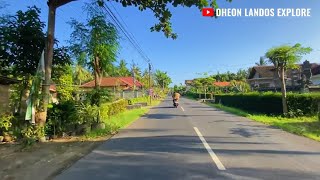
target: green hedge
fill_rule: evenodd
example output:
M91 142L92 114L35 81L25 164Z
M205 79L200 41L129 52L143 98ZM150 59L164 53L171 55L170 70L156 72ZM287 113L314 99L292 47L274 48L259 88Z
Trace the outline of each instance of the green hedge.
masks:
M199 94L197 97L197 94L190 92L186 92L185 96L195 99L199 97Z
M150 100L150 96L147 96L143 97L133 98L128 100L128 104L131 105L138 103L145 103L145 102L149 104Z
M188 92L184 94L185 96L190 97L194 99L199 99L200 96L200 99L205 99L205 96L208 100L209 99L211 98L211 94L209 93L208 93L205 95L204 93L198 94L200 93L196 93Z
M127 100L123 99L116 101L112 103L107 103L101 104L100 109L100 115L102 119L106 119L125 111L128 104Z
M99 107L95 105L91 105L90 103L85 104L85 103L78 104L73 101L65 101L58 104L53 104L48 110L48 119L46 125L45 131L47 135L54 135L52 134L60 135L64 132L73 132L80 133L77 128L81 125L87 124L91 125L97 122L98 118L99 111L100 109L100 120L106 120L113 116L125 111L127 106L127 100L123 99L110 103L102 103Z
M318 102L320 102L320 94L316 93L318 94L309 93L311 94L297 94L289 93L287 97L287 101L289 110L293 111L298 109L301 110L304 115L316 115L318 112Z
M215 95L215 103L220 103L224 105L238 108L246 111L255 113L274 114L282 114L282 106L281 93L260 93L254 92L256 93L236 94L231 94ZM315 115L317 112L317 104L320 99L320 94L300 94L288 93L287 98L288 108L290 113L294 113L296 115Z

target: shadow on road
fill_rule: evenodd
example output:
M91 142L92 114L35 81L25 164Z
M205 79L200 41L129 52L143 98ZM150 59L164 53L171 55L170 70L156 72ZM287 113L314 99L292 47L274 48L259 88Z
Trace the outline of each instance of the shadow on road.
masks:
M293 180L310 179L314 179L314 180L318 179L317 176L319 177L319 173L311 172L307 172L302 170L297 172L298 171L287 170L283 168L284 169L260 168L229 168L227 172L222 172L220 173L224 180L225 179L244 179L248 180L267 179L288 179Z
M172 109L175 107L171 106L159 106L155 107L150 108L152 109Z
M147 114L141 117L147 118L151 120L158 119L165 119L169 120L174 118L181 117L185 118L188 117L209 117L207 118L216 117L224 117L222 118L229 117L234 117L236 116L220 115L212 115L208 114L210 115L200 114L183 114L185 115L179 114L171 114L167 113L169 114L163 113L158 113L154 114ZM175 109L177 108L172 108Z
M93 177L96 179L186 179L246 179L272 177L279 179L314 179L319 176L319 172L309 173L303 173L303 171L288 171L285 166L281 171L279 169L257 168L231 168L226 171L217 171L215 166L208 159L208 153L197 136L191 136L167 135L163 136L132 137L114 138L109 140L83 159L82 159L62 176L56 179L90 179ZM214 152L219 156L226 154L227 155L235 156L234 158L245 156L252 154L262 156L279 155L283 154L300 156L309 155L316 157L320 155L320 152L292 151L282 150L250 149L251 145L259 144L259 142L249 142L246 149L213 148ZM209 144L217 138L221 141L217 143L240 144L246 144L246 142L235 142L229 141L223 141L223 137L205 137L209 140Z
M273 134L269 133L266 133L267 129L263 128L256 129L242 128L233 128L229 130L231 131L230 135L231 134L239 135L246 138L253 137L269 137Z
M214 109L212 107L206 106L191 106L188 108L199 109Z
M190 136L168 135L158 136L136 137L129 137L121 138L123 137L109 139L105 144L101 145L99 149L104 149L111 152L136 152L143 153L147 152L160 153L176 153L178 152L183 154L186 153L207 153L202 144L198 136ZM242 139L235 137L234 138L228 137L224 137L206 136L206 141L210 144L248 144L247 149L233 149L224 148L224 149L216 147L212 149L219 154L247 155L251 153L257 154L279 154L302 155L312 155L319 156L320 152L307 151L283 150L266 149L263 147L256 149L251 149L249 145L264 144L276 144L274 143L254 142L238 141ZM228 141L223 140L228 138Z

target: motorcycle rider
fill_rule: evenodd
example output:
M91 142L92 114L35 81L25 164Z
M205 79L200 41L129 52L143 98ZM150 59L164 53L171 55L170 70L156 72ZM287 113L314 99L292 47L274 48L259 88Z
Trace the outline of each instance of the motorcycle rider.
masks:
M178 92L174 92L172 96L174 105L176 100L177 101L178 101L180 97L180 94Z

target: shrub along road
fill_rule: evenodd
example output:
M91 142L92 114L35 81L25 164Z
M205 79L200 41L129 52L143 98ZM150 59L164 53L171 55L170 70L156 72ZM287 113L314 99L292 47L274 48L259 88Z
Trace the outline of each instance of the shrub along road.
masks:
M149 106L145 108L132 110L123 112L117 115L112 116L110 119L107 119L107 128L103 130L96 130L82 137L73 137L59 138L49 142L43 143L38 143L24 148L18 144L0 144L0 180L9 180L17 179L21 180L46 179L50 179L61 172L63 170L71 165L76 161L92 151L95 148L109 138L120 128L126 127L127 125L131 123L149 110Z
M224 112L192 100L182 99L180 109L171 108L172 102L168 99L153 109L148 114L142 117L127 128L122 130L112 138L104 143L61 174L55 178L59 180L64 179L76 180L83 179L173 179L280 179L320 179L320 143L309 139L291 134L275 128Z

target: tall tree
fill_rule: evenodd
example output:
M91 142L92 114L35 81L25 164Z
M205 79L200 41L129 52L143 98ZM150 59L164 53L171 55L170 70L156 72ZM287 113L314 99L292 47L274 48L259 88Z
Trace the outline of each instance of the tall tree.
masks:
M22 97L23 97L33 75L35 75L37 67L42 51L44 47L45 36L42 30L45 25L40 19L40 9L34 6L28 8L25 12L19 11L14 15L9 15L5 16L1 19L0 26L0 67L0 74L12 76L21 79L22 83L17 85L16 87L19 92L15 103L19 112L20 112L21 104Z
M149 86L149 73L148 69L145 69L142 74L141 80L140 80L144 87L148 88ZM154 81L152 77L153 76L150 76L151 80L150 78L150 86L153 87L154 85Z
M55 79L57 94L58 92L58 97L60 101L65 101L72 100L73 98L73 92L75 91L75 87L73 85L73 74L71 65L65 65L60 67L62 68L64 73L60 75L58 79Z
M42 30L45 25L40 19L40 9L34 6L28 8L26 12L19 11L13 16L9 16L1 23L0 34L0 48L0 59L1 57L0 66L1 66L0 73L5 74L11 74L16 77L22 77L28 81L30 77L35 74L38 63L42 52L44 48L45 36Z
M82 85L84 83L93 79L92 74L86 67L86 53L84 52L82 52L77 58L75 62L74 68L73 71L73 79L74 83L78 85Z
M209 87L213 86L213 84L215 81L216 80L212 77L203 77L205 78L200 78L200 81L201 85L203 88L205 94L205 98L206 100L206 95Z
M4 17L0 23L0 60L0 73L18 78L22 80L22 83L16 89L20 91L20 95L15 99L17 102L18 110L19 112L21 100L24 94L24 92L28 87L32 78L36 72L41 54L44 49L45 43L45 34L43 30L45 23L40 20L40 9L34 6L28 8L25 12L19 11L14 15ZM58 41L56 41L56 45L54 49L53 56L54 60L53 69L58 65L71 64L70 59L67 53L67 47L58 47Z
M286 96L286 88L285 73L288 68L295 68L296 66L295 64L299 62L301 59L303 54L304 55L309 53L313 50L309 47L302 47L301 44L296 44L292 46L286 45L285 45L272 48L266 52L266 57L268 58L269 62L273 64L275 66L276 70L277 73L281 83L282 100L283 112L285 115L288 111Z
M241 81L237 81L233 80L232 82L231 80L231 89L229 89L233 92L238 92L245 93L250 91L250 86L247 82Z
M199 90L202 86L202 84L200 80L200 78L197 78L192 81L192 85L195 89L196 87L197 92L199 92Z
M184 7L188 7L195 6L200 9L209 5L215 8L219 7L217 6L217 0L203 0L199 1L181 0L155 1L145 0L115 0L116 2L120 2L125 7L129 6L133 6L138 7L140 11L145 11L143 10L150 9L155 15L155 16L160 22L153 27L152 26L151 31L163 31L166 37L177 38L176 34L172 32L171 24L170 20L172 15L168 7L169 3L175 7L179 5ZM48 14L48 25L46 46L45 59L45 78L44 83L49 83L51 78L51 71L52 65L53 51L55 24L56 9L66 4L77 0L48 0L47 4L49 9ZM47 114L47 109L49 93L49 87L45 87L43 90L42 112L40 116L41 122L45 123ZM104 0L94 0L98 3L100 7L104 6ZM233 0L225 0L230 2Z
M117 68L117 75L120 76L124 77L131 76L130 70L127 68L127 64L125 60L123 59L121 59Z
M73 54L81 56L87 55L84 58L89 67L93 69L95 81L95 85L99 90L102 75L110 75L114 73L114 66L113 64L116 60L116 56L118 48L118 34L116 29L114 25L106 20L106 18L102 11L97 11L95 6L87 3L87 7L89 18L88 22L86 24L75 21L77 20L72 20L71 25L74 30L71 35L71 47Z
M167 88L168 88L169 84L173 83L172 82L171 78L168 76L167 72L159 71L161 70L156 70L155 74L154 75L155 80L158 87Z
M64 46L60 47L59 47L57 43L56 46L54 50L53 59L54 59L54 63L52 67L52 79L53 81L57 81L65 72L65 71L64 67L72 64L70 55L68 52L68 48Z
M136 80L141 81L142 77L142 75L141 68L138 66L134 65L132 68L131 72L132 76L134 76Z
M255 63L257 66L262 66L267 65L267 61L264 59L265 58L261 56L259 60L259 62Z
M245 81L248 76L248 72L247 71L243 69L239 69L236 75L236 79L233 80L241 81Z

